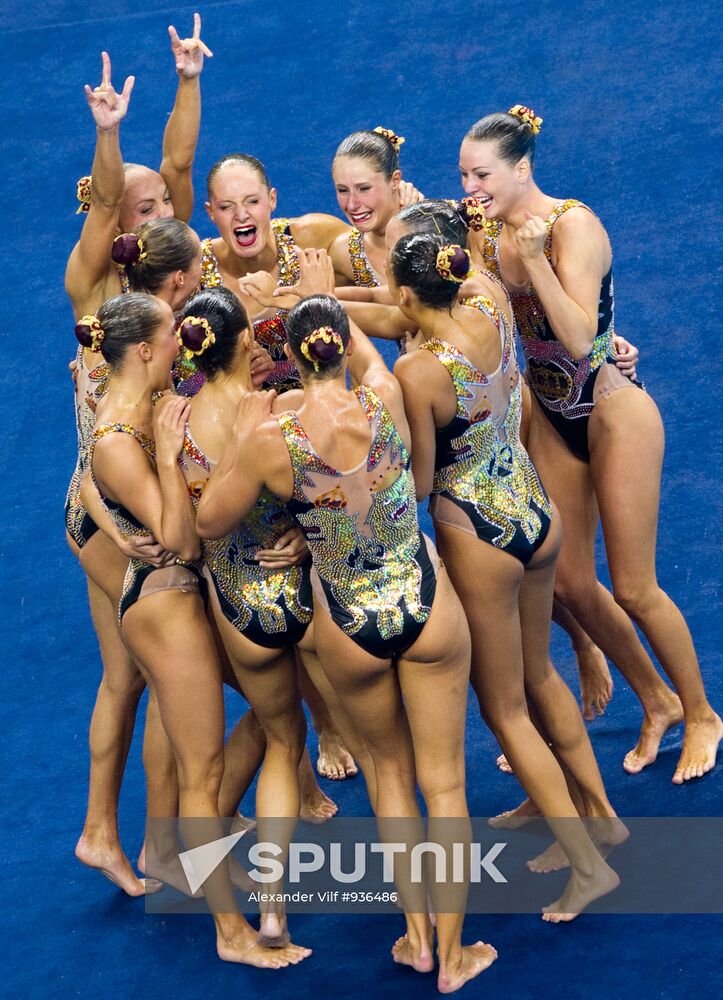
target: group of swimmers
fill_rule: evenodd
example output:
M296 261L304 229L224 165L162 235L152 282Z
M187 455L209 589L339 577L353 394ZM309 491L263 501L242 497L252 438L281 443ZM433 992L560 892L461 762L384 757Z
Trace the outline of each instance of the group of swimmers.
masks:
M191 173L200 127L200 76L207 50L197 14L191 39L170 31L179 89L165 132L160 171L122 161L119 134L135 81L116 92L105 52L100 86L84 88L97 133L92 172L77 185L84 225L65 272L79 346L73 367L79 453L66 504L67 537L85 572L104 667L90 729L91 770L87 818L75 853L135 896L184 879L172 847L141 853L139 879L118 842L118 795L140 695L149 692L143 752L149 816L232 817L257 772L256 823L281 820L287 844L298 815L323 822L337 809L319 787L307 752L303 697L320 738L319 772L338 780L361 769L381 831L387 818L418 817L417 786L427 806L431 839L442 817L466 823L464 727L468 685L528 799L498 821L511 824L542 814L558 839L532 866L541 871L570 866L566 891L542 913L548 922L569 921L619 882L604 856L628 834L609 802L577 701L549 659L552 618L568 631L578 658L585 716L604 711L613 689L605 657L615 663L642 703L641 738L623 762L631 774L653 762L665 730L685 721L685 737L673 782L698 778L713 767L723 725L706 698L693 644L683 616L657 582L654 560L664 432L657 407L635 376L637 350L614 334L610 241L599 219L579 201L554 199L537 188L532 171L540 119L526 106L484 116L462 138L460 165L465 196L460 201L428 200L401 176L398 135L382 127L351 133L340 143L331 168L340 208L350 225L324 213L275 220L276 193L261 162L249 154L227 154L209 171L206 210L219 235L202 240L187 226L193 203ZM231 867L222 863L204 885L221 959L275 968L302 961L311 952L291 942L283 909L263 909L258 933L235 907ZM491 944L461 945L463 904L456 914L405 906L406 932L391 949L395 960L427 973L437 961L439 990L451 993L495 961ZM250 706L224 745L224 682L243 693ZM601 520L613 593L596 579L594 545ZM401 354L391 373L370 338L398 339ZM416 504L428 498L437 543L420 533ZM672 686L659 675L634 626L645 636ZM526 376L520 377L515 331L525 354ZM594 840L582 820L600 820Z

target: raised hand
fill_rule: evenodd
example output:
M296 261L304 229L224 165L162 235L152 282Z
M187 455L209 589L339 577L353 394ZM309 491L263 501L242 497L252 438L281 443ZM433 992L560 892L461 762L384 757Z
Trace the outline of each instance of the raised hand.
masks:
M515 240L522 260L538 258L544 254L544 247L547 234L547 228L545 222L542 218L526 213L526 222L515 232Z
M103 131L108 131L116 127L127 111L131 93L135 82L135 76L128 77L120 94L116 93L111 82L111 65L108 53L104 51L101 53L102 63L102 77L101 84L92 90L87 83L84 88L87 101L97 127Z
M259 344L255 344L251 351L250 362L250 372L252 384L255 389L260 389L267 377L273 370L275 366L275 362L266 349Z
M154 436L158 463L174 463L182 449L185 432L185 427L190 413L191 401L186 397L175 396L169 395L158 400L154 407L153 418Z
M274 278L268 271L257 271L238 279L238 292L243 297L251 297L260 305L265 308L277 308L278 304L272 297L277 284Z
M187 79L195 78L202 72L204 56L213 57L212 53L200 38L201 24L200 14L194 13L194 28L192 37L181 40L174 26L169 26L168 30L171 42L172 51L175 58L177 74Z
M425 200L425 196L410 182L402 180L399 185L398 193L400 209Z
M272 294L277 298L288 295L303 298L316 294L326 294L333 295L335 284L333 264L326 250L309 249L305 250L296 249L300 267L300 279L294 286L279 286Z

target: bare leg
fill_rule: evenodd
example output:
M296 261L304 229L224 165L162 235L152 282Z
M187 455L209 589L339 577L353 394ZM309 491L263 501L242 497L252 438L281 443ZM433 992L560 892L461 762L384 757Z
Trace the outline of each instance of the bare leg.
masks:
M124 632L134 652L148 673L157 695L163 724L171 742L177 763L179 786L179 814L181 818L196 818L196 823L181 823L186 847L197 846L222 833L218 823L218 799L223 769L224 712L221 673L212 635L198 596L173 590L157 593L141 599L126 612L123 622ZM310 952L292 945L279 949L268 949L256 945L256 933L236 908L226 863L222 863L204 883L204 893L213 912L216 925L218 955L224 960L272 968L293 964L305 958ZM206 819L201 832L198 828L198 819Z
M526 670L518 598L525 570L515 558L481 541L473 542L469 535L440 523L437 527L438 541L453 583L466 612L472 637L472 681L487 720L525 790L541 810L571 861L573 872L557 909L579 913L590 901L617 886L617 877L600 856L581 822L557 760L529 717L525 692ZM554 556L559 544L559 519L555 517L547 539L535 558L539 565L554 564ZM552 594L551 587L541 595L536 613L538 620L549 622L542 638L549 634ZM552 670L545 648L545 670ZM584 726L580 718L581 733L586 736Z
M321 776L333 780L342 780L349 776L354 776L359 772L351 754L347 750L334 719L331 706L326 702L325 692L318 688L307 669L305 656L300 655L298 666L299 681L304 699L310 711L313 727L318 737L318 756L316 768Z
M667 729L682 721L682 707L679 700L657 673L636 632L631 620L606 589L597 581L595 573L595 536L598 514L588 466L573 456L533 399L533 420L530 435L530 454L552 499L559 510L564 528L563 538L556 569L555 594L610 660L616 665L641 701L644 717L639 743L625 758L624 768L631 773L636 773L655 759L660 741Z
M701 776L714 766L718 745L723 735L723 724L707 700L693 643L686 622L676 605L658 585L655 564L660 479L664 446L664 435L659 413L652 399L643 392L623 389L597 404L590 422L591 470L600 508L607 555L615 599L640 627L680 697L685 715L686 729L682 752L673 779L676 784ZM635 468L636 476L626 474L629 468Z
M577 661L580 680L582 709L584 718L588 721L592 721L596 715L603 715L613 693L613 683L608 664L602 651L593 642L568 610L557 599L553 603L552 618L570 637Z

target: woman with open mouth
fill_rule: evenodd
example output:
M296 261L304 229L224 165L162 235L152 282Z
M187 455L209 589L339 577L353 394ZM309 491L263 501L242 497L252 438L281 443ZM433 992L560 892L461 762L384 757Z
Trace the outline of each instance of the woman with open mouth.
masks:
M473 125L462 142L460 160L463 188L479 203L489 222L470 241L474 259L503 282L509 291L527 363L527 375L532 393L532 418L527 448L565 524L557 571L556 592L592 638L621 671L643 704L644 719L639 742L624 758L626 771L636 774L655 759L664 733L685 719L686 730L673 781L678 784L703 775L714 766L723 725L707 700L692 639L683 615L656 581L655 556L664 431L658 408L642 386L622 376L615 365L613 310L612 251L606 231L591 210L577 200L552 198L541 191L533 178L534 147L542 120L529 108L517 105L508 112L489 115ZM612 595L596 580L594 542L599 515L613 587ZM671 691L657 673L632 624L639 626L677 692Z

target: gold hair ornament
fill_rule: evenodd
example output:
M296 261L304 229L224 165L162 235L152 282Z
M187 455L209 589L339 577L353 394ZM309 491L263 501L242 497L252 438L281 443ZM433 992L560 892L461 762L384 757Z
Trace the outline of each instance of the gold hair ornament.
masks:
M383 136L389 140L393 146L396 154L398 155L402 144L406 141L404 137L398 136L393 130L385 128L381 126L378 126L373 129L374 132Z
M344 352L344 348L342 339L338 332L329 326L323 326L313 331L303 339L300 346L300 350L303 356L313 365L315 372L320 371L320 366L319 359L312 357L309 347L319 340L327 344L333 343L337 345L337 353L341 356Z
M90 343L86 345L91 352L98 352L105 337L105 332L97 316L92 314L81 317L76 327L86 328L84 331L90 339Z
M215 334L208 320L204 317L187 316L183 319L176 332L176 336L182 349L184 349L188 358L195 356L199 356L210 346L216 343ZM192 349L183 341L183 328L187 324L194 326L200 326L203 330L205 335L203 341L197 349Z
M461 284L464 282L469 275L469 271L462 277L455 275L452 270L452 263L457 251L462 251L467 257L469 266L471 260L469 251L463 248L459 245L445 245L440 248L436 258L436 269L438 273L443 279Z
M540 131L543 119L535 114L534 110L526 106L518 104L509 109L508 113L517 118L525 124L529 125L532 131L533 135L537 135Z
M76 194L77 200L81 203L75 214L87 213L90 207L91 185L91 176L87 175L80 178L77 183Z

